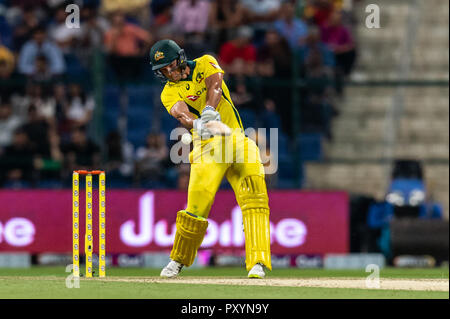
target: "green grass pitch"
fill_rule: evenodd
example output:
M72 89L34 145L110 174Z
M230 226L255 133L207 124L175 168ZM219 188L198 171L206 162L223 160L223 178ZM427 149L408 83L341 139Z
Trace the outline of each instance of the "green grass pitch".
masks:
M212 280L216 279L236 279L243 280L246 284L238 285L177 283L177 279L166 282L158 280L160 269L136 268L107 268L107 276L105 280L98 278L81 278L80 288L66 288L66 277L70 274L65 272L65 267L34 267L27 269L0 269L0 299L31 299L35 298L46 299L98 299L109 298L130 299L284 299L380 299L414 299L418 298L449 299L449 291L372 289L323 287L291 287L267 285L251 285L262 281L257 279L247 279L245 268L224 268L184 269L179 279L183 280L207 278ZM293 269L277 269L268 273L267 280L286 279L304 280L311 279L321 279L325 282L335 280L353 278L363 280L369 275L364 269L358 270ZM407 279L420 281L441 279L449 281L449 268L417 269L402 269L386 268L380 270L380 279Z

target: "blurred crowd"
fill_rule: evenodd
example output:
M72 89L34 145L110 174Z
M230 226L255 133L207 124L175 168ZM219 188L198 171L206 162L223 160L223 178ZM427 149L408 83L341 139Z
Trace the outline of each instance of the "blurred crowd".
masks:
M104 132L105 141L94 141L90 130L97 107L93 89L94 65L99 52L104 61L104 80L123 85L130 82L144 81L157 83L149 65L148 53L152 44L163 38L171 38L184 48L190 60L205 54L214 54L226 72L226 80L232 93L232 98L239 111L250 115L243 119L246 126L277 127L289 137L293 134L293 90L299 90L302 98L301 107L301 132L317 132L332 140L330 125L332 118L339 114L335 100L344 97L344 84L355 63L357 50L352 30L353 24L352 5L355 0L106 0L0 0L0 187L42 187L63 186L70 181L70 174L73 169L96 169L105 167L110 173L129 178L123 186L166 187L186 189L188 183L189 167L185 165L174 165L170 162L167 138L162 132L152 131L147 137L146 144L133 147L119 131ZM79 6L79 26L73 11L65 9L71 2ZM292 88L293 77L300 77L306 83L300 88ZM257 119L252 121L252 113Z

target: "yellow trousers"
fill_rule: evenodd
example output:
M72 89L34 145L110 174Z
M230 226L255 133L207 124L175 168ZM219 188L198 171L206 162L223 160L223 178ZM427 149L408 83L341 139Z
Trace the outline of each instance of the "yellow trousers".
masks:
M264 168L261 162L259 150L255 142L240 132L233 132L232 136L224 137L216 136L205 143L194 138L194 148L190 155L191 166L188 193L188 200L186 210L198 216L208 218L211 207L214 201L215 195L225 175L236 195L243 180L248 176L260 176L264 177Z
M194 141L194 148L190 155L191 169L188 196L187 212L207 219L216 193L224 176L228 179L234 191L242 212L245 237L246 259L246 269L250 270L255 264L261 263L271 270L269 209L266 185L264 179L264 169L260 159L259 150L255 142L240 132L235 132L229 137L215 137L205 142ZM205 227L201 233L194 229L206 226L207 222L199 218L190 218L191 224L177 219L178 236L172 251L173 258L177 258L179 262L189 265L193 262L197 250L206 231ZM183 227L189 230L183 236ZM181 211L180 216L188 214Z

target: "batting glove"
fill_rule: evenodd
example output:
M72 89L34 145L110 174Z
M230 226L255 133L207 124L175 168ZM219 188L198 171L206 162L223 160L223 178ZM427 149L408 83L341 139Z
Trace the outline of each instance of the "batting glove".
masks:
M204 126L204 122L205 123L202 118L198 118L193 121L193 127L194 131L196 131L198 135L202 139L208 139L212 137L212 133L209 130L209 129Z
M210 121L219 121L221 120L219 112L216 111L215 108L209 105L206 105L201 114L201 119L202 119L204 123L206 123Z

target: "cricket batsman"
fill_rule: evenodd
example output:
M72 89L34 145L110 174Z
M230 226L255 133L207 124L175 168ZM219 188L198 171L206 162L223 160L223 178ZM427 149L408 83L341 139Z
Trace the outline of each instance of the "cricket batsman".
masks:
M245 135L239 114L230 97L230 93L223 79L224 72L212 55L204 55L194 60L187 60L185 53L173 40L163 39L154 44L150 52L151 65L155 75L166 83L161 94L161 100L168 112L193 134L194 146L189 158L191 166L187 205L186 209L177 212L175 238L168 265L162 271L160 276L168 278L176 277L184 267L191 266L206 233L208 225L208 217L217 191L225 175L233 189L242 212L246 254L246 267L249 278L264 278L266 269L271 270L270 235L268 196L264 175L264 170L256 143ZM218 161L214 152L222 147L213 148L226 140L225 147L232 147L232 161ZM230 133L226 138L214 132L213 122L229 128Z

